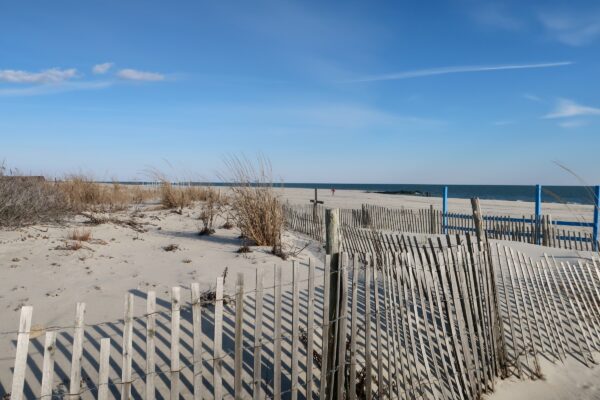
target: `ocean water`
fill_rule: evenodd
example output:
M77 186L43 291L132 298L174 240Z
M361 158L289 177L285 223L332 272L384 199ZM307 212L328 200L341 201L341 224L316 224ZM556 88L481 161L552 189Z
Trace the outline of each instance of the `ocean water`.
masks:
M375 192L392 194L408 194L435 197L442 197L444 185L414 184L378 184L304 183L282 183L283 187L293 188L324 189L329 190L333 187L337 190L358 190L368 192ZM449 198L466 198L478 197L482 199L520 201L535 201L535 186L517 185L448 185ZM542 201L556 203L587 204L595 204L594 188L586 186L542 186ZM195 182L191 185L205 185L226 186L229 184L219 183L203 183Z
M466 198L479 197L480 199L522 201L535 201L535 186L515 185L448 185L448 198ZM442 197L444 185L412 184L323 184L297 183L285 183L284 187L299 188L311 188L343 190L347 189L394 194L410 194L435 197ZM585 186L542 186L542 202L564 203L595 204L594 188Z

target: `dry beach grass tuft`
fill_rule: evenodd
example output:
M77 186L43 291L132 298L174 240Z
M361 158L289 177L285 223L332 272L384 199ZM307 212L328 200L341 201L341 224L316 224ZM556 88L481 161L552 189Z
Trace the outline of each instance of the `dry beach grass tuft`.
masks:
M232 217L236 226L241 230L242 235L259 246L272 246L275 253L281 250L281 236L284 224L282 205L274 189L270 162L266 159L259 157L256 164L245 158L231 157L225 161L229 174L227 181L232 184L230 204L232 211Z

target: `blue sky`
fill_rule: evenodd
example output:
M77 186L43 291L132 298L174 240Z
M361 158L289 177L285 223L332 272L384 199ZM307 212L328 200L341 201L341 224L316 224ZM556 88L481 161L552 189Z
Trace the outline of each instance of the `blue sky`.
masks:
M82 171L101 179L144 179L147 168L158 168L176 178L214 179L224 156L243 153L249 156L260 153L270 158L276 175L287 182L578 184L578 180L554 164L558 160L591 184L600 183L598 156L600 139L600 3L589 1L497 1L454 0L429 2L193 1L84 1L20 2L0 1L0 159L26 172L53 174Z

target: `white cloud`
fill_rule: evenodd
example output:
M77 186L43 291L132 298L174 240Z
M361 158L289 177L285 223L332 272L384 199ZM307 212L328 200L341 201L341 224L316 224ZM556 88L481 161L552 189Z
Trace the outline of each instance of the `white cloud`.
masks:
M108 70L114 66L114 63L110 62L105 62L107 63L98 64L93 66L92 70L94 74L104 74L109 71Z
M563 13L545 13L541 13L537 16L542 25L551 36L556 40L564 44L572 46L583 46L592 43L596 38L600 36L600 14L593 12L583 15L574 15Z
M17 83L39 84L58 83L77 77L77 70L73 68L67 69L52 68L39 72L31 72L19 70L0 70L0 82Z
M165 79L165 77L163 74L152 72L141 71L133 69L123 69L117 72L117 76L122 79L138 81L161 81Z
M559 99L555 108L551 113L545 115L543 118L548 119L565 118L588 115L600 115L600 108L591 107L578 104L572 100L566 99Z
M529 64L496 65L480 66L465 66L445 67L407 71L390 74L373 76L368 76L348 81L350 82L366 82L390 80L397 80L431 76L459 73L496 71L503 70L530 69L547 68L565 66L573 64L571 61L563 61L561 62L556 62Z

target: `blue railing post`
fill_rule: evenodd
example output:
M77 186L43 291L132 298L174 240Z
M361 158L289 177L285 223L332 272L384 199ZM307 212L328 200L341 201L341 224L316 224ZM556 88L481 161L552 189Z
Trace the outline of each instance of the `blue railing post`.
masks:
M535 211L536 228L535 232L536 236L536 244L541 244L541 217L542 213L541 209L542 205L542 187L538 184L536 187Z
M596 186L595 189L594 210L593 231L593 247L594 251L598 251L598 243L599 237L598 239L599 229L599 221L600 215L599 217L600 201L600 186Z
M444 234L447 234L447 223L448 203L448 187L444 185L443 192L443 202L442 206L443 210L443 217L442 226L443 230L442 230Z

